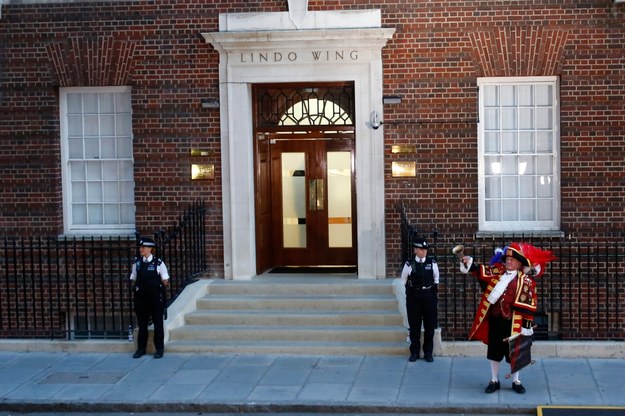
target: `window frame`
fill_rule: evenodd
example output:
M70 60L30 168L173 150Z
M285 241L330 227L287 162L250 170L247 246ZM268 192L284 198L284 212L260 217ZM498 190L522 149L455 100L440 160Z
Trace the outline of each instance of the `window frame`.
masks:
M561 212L561 179L560 166L561 162L560 151L560 101L559 92L560 88L559 77L555 76L541 76L537 77L485 77L477 79L479 116L478 123L478 206L479 232L524 233L531 233L556 231L560 230ZM487 122L485 112L485 89L487 85L503 86L546 85L552 86L553 92L553 118L552 122L553 144L551 159L551 170L553 177L552 220L512 221L486 221L486 149L485 127ZM530 154L535 156L539 153L535 150ZM517 126L515 132L523 130ZM517 150L516 155L524 155ZM536 129L535 121L531 128ZM518 101L514 108L519 108ZM520 195L516 200L521 200ZM503 154L502 149L499 154ZM516 177L520 176L517 172Z
M107 86L105 87L67 87L59 88L59 106L61 157L62 193L63 197L63 220L64 234L76 236L126 236L135 234L136 226L135 216L136 204L134 196L134 152L132 148L133 139L132 124L132 103L128 102L130 111L130 134L131 148L130 159L122 158L117 156L109 160L129 160L132 164L132 187L133 191L132 206L132 222L116 224L73 224L72 184L70 172L70 163L68 107L68 95L78 93L82 94L93 93L108 93L112 94L119 93L131 93L131 86ZM83 155L83 160L87 161L92 160L99 161L104 160L99 157L91 159ZM102 216L107 215L103 210ZM115 203L120 204L121 200ZM99 116L103 112L98 112ZM122 180L118 178L118 183Z

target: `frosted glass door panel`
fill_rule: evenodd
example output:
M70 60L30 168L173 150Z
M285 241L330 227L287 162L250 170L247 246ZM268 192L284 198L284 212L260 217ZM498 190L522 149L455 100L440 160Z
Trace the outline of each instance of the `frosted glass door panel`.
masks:
M286 248L306 248L306 192L305 169L305 152L285 152L281 154L282 177L282 208L283 230L283 246Z
M328 202L328 217L329 247L352 247L352 203L351 198L352 194L351 183L351 153L348 151L340 151L338 152L327 152L327 159Z

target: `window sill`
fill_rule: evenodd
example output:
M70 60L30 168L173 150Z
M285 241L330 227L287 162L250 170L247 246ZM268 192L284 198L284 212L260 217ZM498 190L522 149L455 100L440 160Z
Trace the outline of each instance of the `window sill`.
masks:
M535 238L564 238L566 234L562 231L552 230L554 231L544 230L539 231L479 231L475 233L475 239L505 238L503 239Z

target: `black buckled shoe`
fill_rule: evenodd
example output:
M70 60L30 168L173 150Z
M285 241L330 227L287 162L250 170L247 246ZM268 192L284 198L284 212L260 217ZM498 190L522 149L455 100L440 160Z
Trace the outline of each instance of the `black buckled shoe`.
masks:
M146 350L144 349L139 349L133 354L133 358L136 359L141 357L146 354Z
M425 357L425 361L428 362L433 362L433 357L430 355L429 355Z
M155 355L154 353L154 358L157 359L158 359L162 358L164 353L163 350L156 350Z
M409 361L412 362L414 362L418 360L419 359L419 355L415 353L411 353L410 358L409 356Z
M487 393L493 393L498 390L500 389L500 382L498 381L494 382L492 381L491 380L485 389L486 394Z
M526 390L522 384L521 382L513 382L512 384L512 388L516 393L520 394L524 394L526 391Z

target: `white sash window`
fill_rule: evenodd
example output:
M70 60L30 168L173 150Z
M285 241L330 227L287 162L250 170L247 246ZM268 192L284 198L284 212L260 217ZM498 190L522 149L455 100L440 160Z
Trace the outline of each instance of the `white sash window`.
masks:
M65 234L117 234L135 232L135 222L131 91L129 87L73 87L60 89L61 143L63 186L64 218Z
M560 218L559 101L558 97L559 85L557 77L520 77L516 78L478 78L479 97L478 149L479 159L479 231L518 232L528 233L536 231L559 230Z

